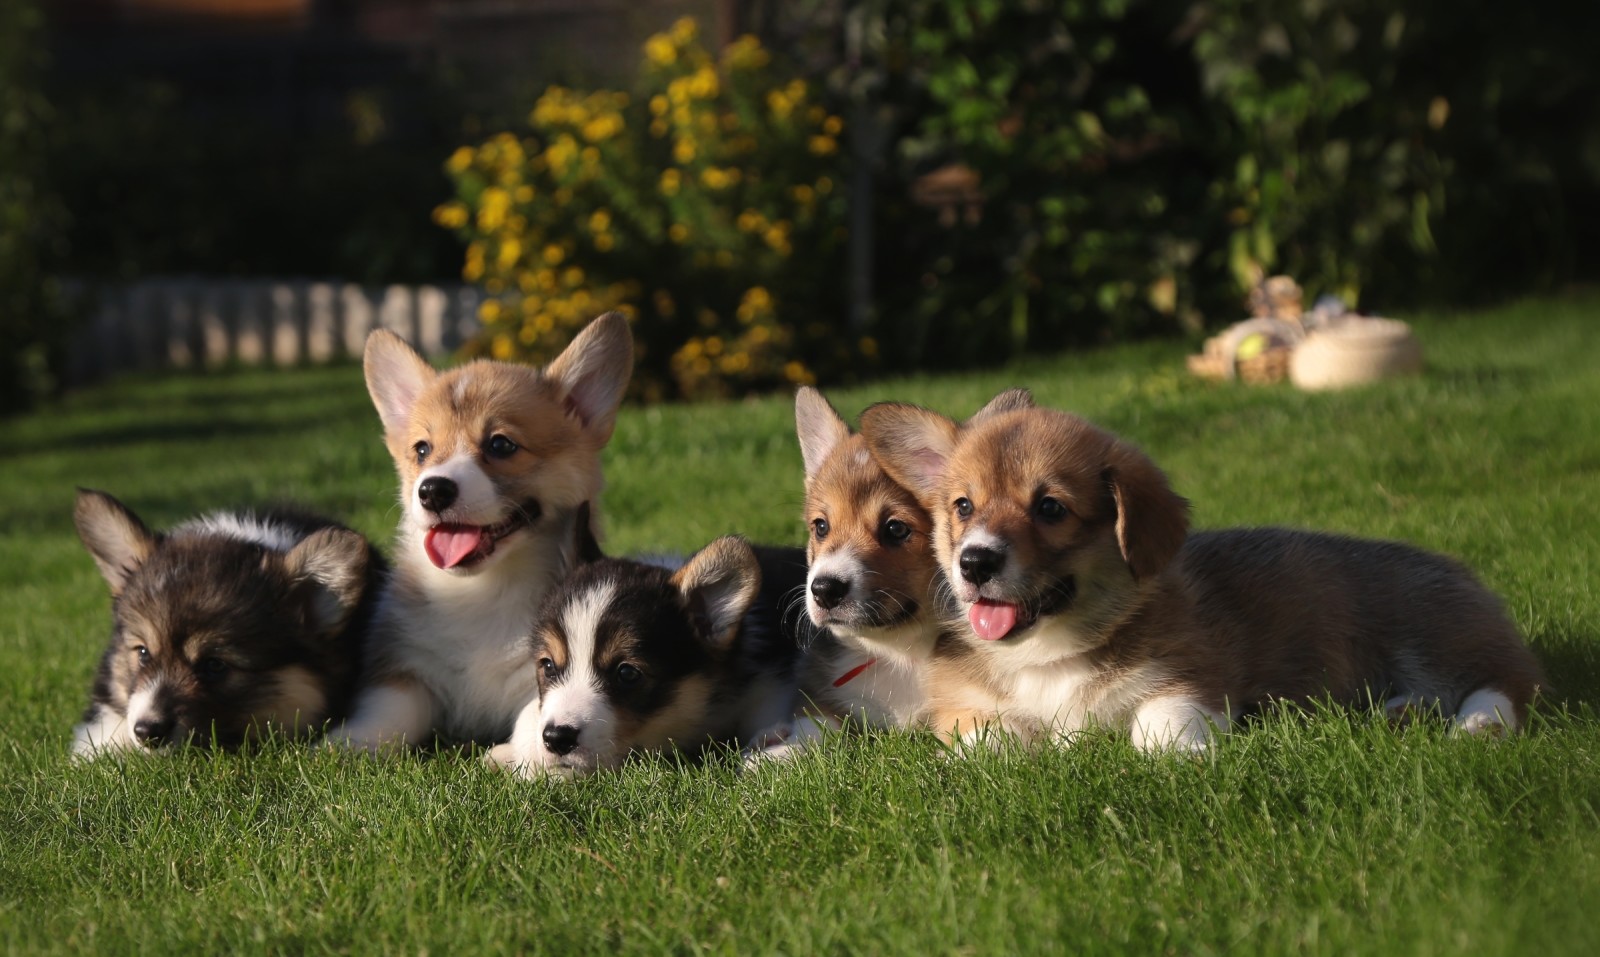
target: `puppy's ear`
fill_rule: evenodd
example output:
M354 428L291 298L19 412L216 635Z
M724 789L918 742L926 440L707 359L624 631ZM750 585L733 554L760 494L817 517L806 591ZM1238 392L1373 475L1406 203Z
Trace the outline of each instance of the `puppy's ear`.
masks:
M971 425L993 416L1008 412L1035 408L1035 404L1031 391L1025 388L1013 388L1001 392L973 414L966 424Z
M601 560L605 557L597 539L593 521L591 504L587 500L578 506L574 516L571 564L576 565L586 564Z
M812 478L829 455L840 443L849 437L848 425L819 391L808 386L797 390L795 406L797 432L802 453L806 479Z
M621 313L611 312L600 316L588 324L558 357L545 368L544 374L559 383L564 390L566 406L601 443L608 441L614 429L616 414L633 369L633 341L626 319Z
M284 569L308 599L311 630L325 637L332 637L343 629L365 594L371 554L367 541L361 534L349 529L329 527L313 532L283 556Z
M99 491L79 488L75 504L74 520L80 539L95 561L113 596L120 595L130 574L150 556L158 539L135 514L110 495Z
M948 459L955 447L958 427L954 421L937 413L912 405L900 403L878 403L863 412L861 422L862 433L872 453L896 481L909 489L925 504L932 499L943 476Z
M424 358L403 339L390 331L378 328L369 334L365 347L363 365L368 390L387 432L394 433L403 426L422 391L433 381L437 374Z
M1116 530L1122 554L1135 578L1142 580L1160 573L1174 558L1184 543L1188 528L1188 501L1172 490L1163 472L1137 448L1118 440L1112 444L1104 474L1117 508Z
M739 536L727 536L713 541L691 557L685 565L671 577L672 584L678 589L698 631L714 646L727 646L737 634L739 624L757 595L761 584L761 574L757 558L747 542Z

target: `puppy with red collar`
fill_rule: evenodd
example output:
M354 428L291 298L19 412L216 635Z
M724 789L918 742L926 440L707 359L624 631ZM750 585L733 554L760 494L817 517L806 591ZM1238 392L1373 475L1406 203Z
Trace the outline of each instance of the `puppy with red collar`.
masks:
M975 417L964 425L916 406L890 403L869 408L861 419L865 442L892 476L915 493L932 518L935 554L964 611L957 634L966 655L930 676L931 720L947 736L970 739L992 725L1022 735L1060 737L1093 725L1120 729L1143 749L1203 747L1213 733L1271 700L1383 701L1394 712L1435 708L1468 732L1520 729L1542 679L1540 668L1497 599L1457 562L1403 544L1272 528L1188 533L1188 503L1173 491L1161 470L1135 446L1071 414L1042 408L1012 409Z

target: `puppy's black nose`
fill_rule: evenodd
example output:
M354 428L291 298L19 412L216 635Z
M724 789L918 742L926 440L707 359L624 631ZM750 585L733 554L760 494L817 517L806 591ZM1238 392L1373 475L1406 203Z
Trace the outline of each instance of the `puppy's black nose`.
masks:
M972 546L963 550L960 556L959 563L963 579L975 585L981 585L992 579L1003 568L1006 556L1003 551L981 546Z
M174 722L169 718L151 718L147 717L137 721L134 726L134 734L141 743L149 747L156 747L162 745L171 734Z
M423 480L419 485L417 492L419 500L425 509L437 513L447 510L458 498L458 486L450 479L439 476L433 476Z
M578 744L579 728L568 725L547 725L543 730L542 735L546 748L554 754L560 756L565 755L575 750Z
M809 587L810 593L819 605L825 609L831 609L838 605L848 593L850 589L849 583L837 578L825 576L819 576L813 579Z

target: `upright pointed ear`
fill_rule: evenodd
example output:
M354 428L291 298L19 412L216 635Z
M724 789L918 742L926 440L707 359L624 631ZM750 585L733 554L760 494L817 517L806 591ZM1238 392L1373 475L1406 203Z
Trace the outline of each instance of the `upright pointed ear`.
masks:
M287 572L309 598L311 629L324 637L331 637L341 632L365 595L371 558L369 545L362 535L350 529L328 527L316 531L297 544L282 559Z
M757 558L747 542L739 536L727 536L713 541L691 557L685 565L670 578L678 589L698 631L713 645L726 646L735 638L741 621L756 597L761 584L761 574Z
M932 499L943 476L948 459L955 447L958 427L954 421L937 413L912 405L900 403L878 403L862 413L861 432L874 456L897 482L909 489L925 504Z
M806 479L814 477L821 465L838 445L849 437L849 426L819 391L806 385L797 391L795 405L797 432L802 453Z
M562 385L568 410L579 418L585 428L604 442L609 440L614 428L616 413L631 376L633 365L633 341L627 322L621 313L611 312L598 317L587 325L560 355L545 368L544 373Z
M113 497L100 491L79 488L75 504L74 520L80 539L95 561L113 596L120 595L130 574L149 557L159 539L136 515Z
M1116 533L1123 557L1136 579L1142 580L1158 574L1175 558L1187 535L1189 502L1172 490L1164 474L1143 452L1119 440L1112 445L1104 475L1116 503L1117 515Z
M1035 408L1035 404L1031 391L1025 388L1012 388L999 393L970 417L966 424L970 425L998 414Z
M599 561L605 557L599 544L594 526L591 503L586 501L579 505L575 513L572 540L573 555L571 563L575 566Z
M422 392L438 374L420 354L403 339L389 330L379 329L369 333L364 352L364 373L369 393L378 411L386 432L394 433L402 427Z

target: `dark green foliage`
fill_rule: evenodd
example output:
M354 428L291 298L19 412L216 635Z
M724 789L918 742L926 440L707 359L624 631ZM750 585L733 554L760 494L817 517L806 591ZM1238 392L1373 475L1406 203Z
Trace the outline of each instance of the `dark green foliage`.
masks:
M46 128L53 113L39 86L44 60L41 52L39 11L30 0L0 4L0 412L15 410L53 387L49 364L63 324L52 268L59 264L62 212L50 186Z

